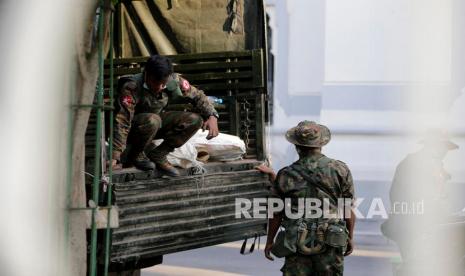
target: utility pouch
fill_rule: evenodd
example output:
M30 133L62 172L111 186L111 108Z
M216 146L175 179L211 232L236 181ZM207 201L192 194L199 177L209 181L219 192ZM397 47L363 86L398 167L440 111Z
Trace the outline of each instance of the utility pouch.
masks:
M347 229L346 229L345 225L337 224L330 224L327 229L326 231L325 242L326 244L333 247L342 248L346 247L349 238Z
M286 241L286 231L280 231L275 239L271 252L275 257L282 258L288 256L295 253L296 252L295 247L293 250L292 246L289 246Z

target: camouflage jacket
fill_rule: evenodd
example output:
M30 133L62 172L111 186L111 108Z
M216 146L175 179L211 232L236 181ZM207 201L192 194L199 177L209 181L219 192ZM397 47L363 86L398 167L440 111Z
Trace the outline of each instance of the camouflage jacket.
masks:
M291 165L283 168L278 173L276 180L273 185L272 190L272 196L282 198L290 198L292 203L292 208L295 209L297 204L295 204L299 198L316 198L322 201L326 198L329 199L349 199L353 200L354 196L354 187L351 173L347 165L340 161L329 158L322 154L315 154L300 159ZM330 200L331 209L334 202ZM315 185L316 181L319 185ZM310 183L309 179L313 180Z
M144 81L143 73L122 77L118 83L118 93L115 99L115 120L114 127L113 158L118 160L121 153L125 148L128 135L134 115L141 113L151 113L160 114L166 106L170 103L190 102L199 113L205 118L212 116L219 117L217 112L202 90L200 90L190 84L178 74L174 73L169 77L166 88L159 93L155 94L149 90Z

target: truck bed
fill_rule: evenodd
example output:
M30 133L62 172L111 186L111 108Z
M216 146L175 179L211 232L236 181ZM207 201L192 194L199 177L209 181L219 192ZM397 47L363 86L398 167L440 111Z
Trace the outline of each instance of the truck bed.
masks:
M189 170L184 170L184 175L180 177L162 177L155 172L144 172L134 169L125 169L114 173L115 204L119 207L119 228L113 230L111 262L113 266L121 265L139 267L149 260L165 254L229 242L266 234L266 219L235 219L235 198L244 198L267 197L269 186L269 178L253 168L261 162L251 159L247 159L228 163L218 162L207 163L205 167L207 171L204 175L187 175Z

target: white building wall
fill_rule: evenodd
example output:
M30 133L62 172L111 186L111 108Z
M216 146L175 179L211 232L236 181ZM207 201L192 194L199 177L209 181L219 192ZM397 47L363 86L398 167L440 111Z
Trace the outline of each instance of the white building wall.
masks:
M387 194L396 165L408 153L418 149L418 134L426 128L439 126L448 128L456 135L455 140L461 146L461 150L450 153L445 162L456 182L465 182L465 175L462 166L465 147L465 123L457 119L459 110L465 110L465 100L458 101L453 105L465 85L463 76L465 44L463 34L464 4L457 0L444 1L428 0L350 0L268 0L267 5L272 10L273 48L275 56L274 123L270 130L273 167L278 169L293 162L297 157L292 145L283 138L285 131L302 120L313 120L326 124L333 131L333 140L324 150L327 155L345 161L352 169L358 193L364 195L378 193Z

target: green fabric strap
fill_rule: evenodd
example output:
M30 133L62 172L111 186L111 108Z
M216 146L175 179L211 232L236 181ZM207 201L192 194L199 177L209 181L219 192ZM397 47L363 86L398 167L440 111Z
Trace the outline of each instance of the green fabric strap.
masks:
M306 191L306 198L311 194L317 195L317 189L318 189L325 193L333 202L333 204L337 204L337 199L325 186L321 185L319 177L312 171L307 170L299 164L295 163L290 166L294 171L307 181L308 187ZM331 160L330 158L323 156L317 161L319 166L325 167Z

